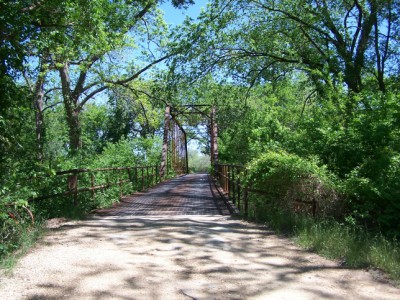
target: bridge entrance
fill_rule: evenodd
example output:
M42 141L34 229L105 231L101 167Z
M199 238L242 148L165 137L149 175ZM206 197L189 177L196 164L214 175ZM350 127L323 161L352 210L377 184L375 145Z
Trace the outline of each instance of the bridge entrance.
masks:
M209 150L211 163L212 166L218 162L218 143L217 145L218 129L216 119L216 107L211 105L184 105L176 107L169 105L165 108L164 121L164 127L162 153L162 157L160 171L160 177L162 178L166 176L169 170L173 170L177 174L185 174L189 173L188 151L188 134L182 125L189 121L193 121L193 116L196 115L205 121L206 126L209 136L207 149Z

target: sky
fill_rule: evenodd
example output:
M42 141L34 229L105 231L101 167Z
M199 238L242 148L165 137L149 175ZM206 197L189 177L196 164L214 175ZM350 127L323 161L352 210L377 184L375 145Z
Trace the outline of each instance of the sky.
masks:
M188 7L188 9L177 9L173 7L170 0L167 0L165 3L160 6L160 9L164 11L165 15L164 16L165 21L169 24L173 26L180 25L185 20L186 16L188 16L193 19L196 19L199 14L200 14L201 8L205 9L208 1L206 0L194 0L195 4Z

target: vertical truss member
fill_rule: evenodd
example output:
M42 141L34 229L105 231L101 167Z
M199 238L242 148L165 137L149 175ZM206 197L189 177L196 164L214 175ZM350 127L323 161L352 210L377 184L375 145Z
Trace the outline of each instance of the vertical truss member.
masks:
M184 174L189 172L188 164L187 135L184 129L178 120L177 116L186 116L192 114L200 114L210 120L210 126L211 154L210 152L211 163L214 167L218 162L218 147L217 142L218 132L216 118L216 107L209 105L187 105L178 107L172 109L169 104L166 108L164 116L164 128L161 165L160 170L160 177L162 178L168 174L168 164L172 167L175 173L180 174Z

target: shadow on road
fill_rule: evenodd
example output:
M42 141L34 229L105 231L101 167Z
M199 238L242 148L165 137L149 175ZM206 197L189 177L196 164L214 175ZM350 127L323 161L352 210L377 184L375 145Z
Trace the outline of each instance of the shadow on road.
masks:
M41 292L30 295L29 299L37 299L49 296L55 299L68 295L101 299L109 298L126 299L293 299L376 299L380 292L385 291L385 299L395 299L398 295L392 287L367 281L371 280L366 272L342 269L339 265L297 248L289 240L277 236L267 229L222 216L136 216L120 218L115 217L103 218L95 218L73 225L66 225L54 232L57 240L48 239L47 248L57 247L60 243L71 249L78 247L75 253L81 258L65 262L66 270L58 270L70 280L61 281L62 275L53 277L37 286Z

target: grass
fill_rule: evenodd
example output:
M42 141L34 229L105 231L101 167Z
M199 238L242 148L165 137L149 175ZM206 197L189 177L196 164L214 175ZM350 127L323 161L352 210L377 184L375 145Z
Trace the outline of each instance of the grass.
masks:
M400 244L397 240L388 238L380 234L374 234L368 231L364 228L338 222L334 220L315 220L309 217L296 215L291 215L287 213L277 212L273 213L264 211L263 213L264 219L271 227L281 233L290 234L295 240L297 244L304 248L331 259L340 260L346 266L353 268L376 268L383 271L394 281L400 285ZM258 221L262 221L258 213Z
M42 222L36 222L33 226L21 228L17 239L13 241L13 245L11 245L10 249L15 249L15 251L11 251L4 254L0 259L0 268L6 272L10 272L13 268L18 260L18 258L22 257L35 243L43 234L44 234L45 230Z

